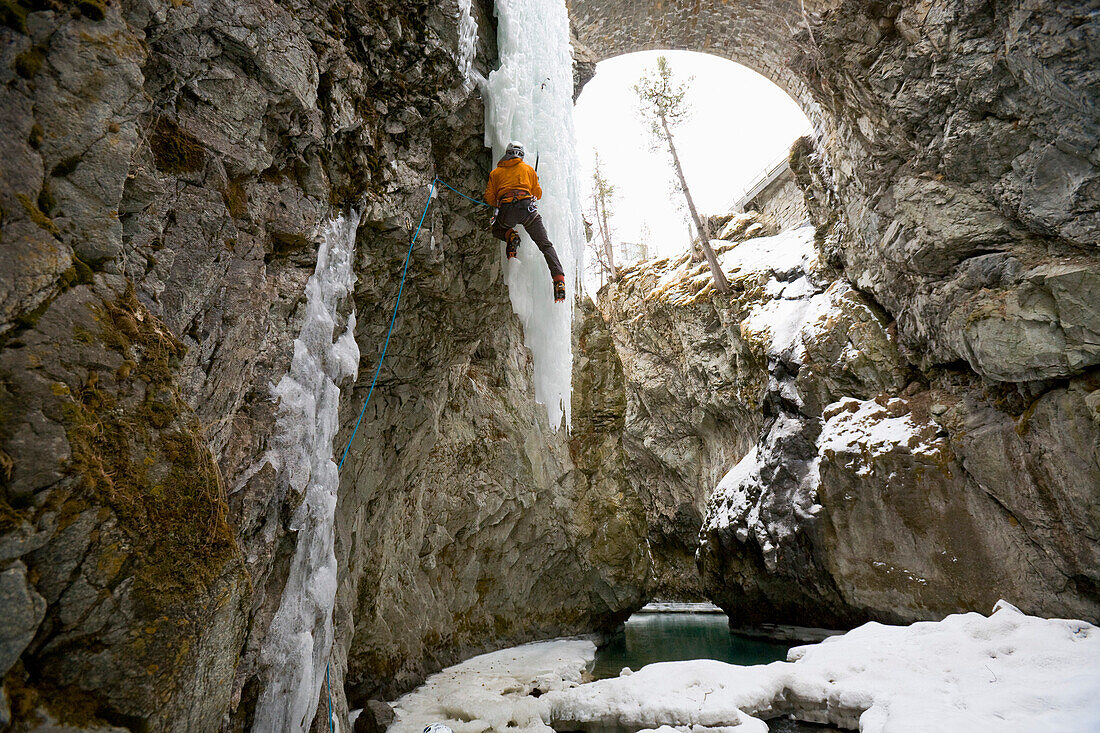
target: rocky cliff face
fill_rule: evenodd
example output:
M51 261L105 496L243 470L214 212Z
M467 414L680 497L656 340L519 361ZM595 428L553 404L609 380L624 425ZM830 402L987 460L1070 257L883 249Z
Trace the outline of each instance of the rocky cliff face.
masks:
M5 266L0 274L0 509L0 596L9 618L0 629L0 669L6 676L0 718L25 731L59 720L68 725L183 730L247 729L260 684L257 653L281 593L295 539L287 524L300 497L282 487L264 456L273 447L276 407L270 389L288 369L322 224L344 208L361 209L354 299L362 356L359 384L342 386L340 443L348 438L376 364L409 239L434 175L476 192L491 161L480 144L483 108L456 66L458 7L453 3L96 2L52 3L18 0L2 7L3 146L0 203ZM345 676L356 699L404 690L428 670L476 650L543 635L607 628L641 602L647 577L643 522L613 519L628 495L547 424L532 399L530 364L505 293L498 244L481 233L483 212L445 196L434 202L414 257L387 363L343 473L337 520L338 596L332 690L341 711ZM496 56L489 8L475 5L480 70Z
M622 270L624 275L601 291L599 303L615 341L626 382L626 408L622 446L630 463L627 478L644 499L656 580L655 597L695 600L703 595L694 560L708 491L755 441L761 423L760 408L765 382L757 357L739 337L739 306L705 298L685 298L679 290L670 289L670 281L691 266L685 261L664 260ZM701 286L706 278L696 266L694 286Z
M1085 2L951 2L845 3L824 14L801 33L802 52L794 62L832 122L821 152L833 162L826 177L838 203L842 231L831 232L828 254L860 288L872 294L898 321L899 344L908 359L923 368L961 362L987 380L1006 384L1072 378L1100 363L1096 243L1100 241L1097 82L1094 76L1096 19Z
M1094 80L1090 73L1096 19L1074 4L937 2L841 5L806 22L795 68L808 82L833 127L817 145L802 140L792 152L792 164L813 215L820 262L805 271L808 286L791 291L789 274L771 271L761 289L741 291L727 302L711 296L705 275L659 263L641 289L631 273L601 307L618 315L629 393L697 392L707 404L711 382L686 369L652 369L637 385L628 382L633 354L644 351L653 365L684 363L718 353L728 376L712 384L756 382L762 434L710 502L699 559L705 592L739 621L847 625L870 618L907 621L968 609L987 610L998 597L1016 598L1030 613L1098 618L1095 540L1100 517L1095 487L1100 484L1100 418L1096 377L1096 283L1097 139ZM775 301L833 296L833 308L799 324L796 339L777 348L773 332L751 360L735 357L758 312L783 310ZM656 482L679 480L685 474L673 455L655 461ZM662 333L686 336L690 343L652 346L648 323L633 313L645 313ZM627 435L658 430L644 419L626 424ZM711 433L704 420L678 420L680 429ZM722 410L730 422L743 423L741 408ZM744 445L718 429L728 446ZM672 308L666 324L653 313ZM695 497L711 490L696 483Z

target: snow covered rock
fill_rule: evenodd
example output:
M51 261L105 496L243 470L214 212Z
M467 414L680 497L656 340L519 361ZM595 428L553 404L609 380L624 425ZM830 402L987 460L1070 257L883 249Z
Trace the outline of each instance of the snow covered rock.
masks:
M652 664L627 677L604 680L548 695L549 719L555 729L603 732L672 727L680 731L733 727L734 731L766 731L760 720L790 714L804 721L826 723L865 733L1030 733L1078 733L1100 727L1100 629L1083 621L1029 617L1002 601L990 616L968 613L902 627L870 623L821 643L792 649L787 661L745 668L710 660Z

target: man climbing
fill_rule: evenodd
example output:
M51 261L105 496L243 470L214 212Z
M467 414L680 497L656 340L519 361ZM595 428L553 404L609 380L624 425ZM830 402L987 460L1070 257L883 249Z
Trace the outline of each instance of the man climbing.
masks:
M525 151L522 142L514 141L508 144L504 156L490 174L485 191L485 200L490 206L499 207L491 220L492 235L506 242L506 250L509 260L516 257L520 239L515 226L522 225L542 252L552 276L555 302L565 301L565 275L536 206L536 200L543 196L536 171L523 161Z

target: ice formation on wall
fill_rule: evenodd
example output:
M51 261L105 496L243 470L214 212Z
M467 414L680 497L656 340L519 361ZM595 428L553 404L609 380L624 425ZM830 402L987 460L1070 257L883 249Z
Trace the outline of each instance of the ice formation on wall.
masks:
M472 88L473 82L471 75L472 64L476 51L476 45L478 26L472 14L472 0L458 0L459 15L458 22L458 34L459 42L456 60L458 66L465 80L467 88Z
M332 616L337 586L337 570L334 549L334 519L339 479L332 446L338 426L339 383L357 375L359 351L354 339L355 315L351 311L342 334L334 340L339 309L354 285L353 258L359 215L354 213L328 222L318 251L316 268L306 285L306 312L289 370L272 392L280 402L277 424L277 446L266 456L278 473L282 490L304 497L291 521L291 529L297 532L295 553L279 606L264 641L261 653L265 687L258 701L253 731L306 731L313 717L323 682L333 637Z
M568 17L564 0L497 0L499 68L491 73L486 84L486 142L498 160L509 140L518 139L526 144L528 162L533 165L538 157L540 181L544 194L538 208L566 273L569 296L564 304L553 303L551 279L541 252L524 233L518 259L505 264L512 307L523 324L526 343L533 353L536 400L546 406L551 424L557 428L564 416L567 426L570 418L572 293L582 264L584 240L573 117L573 79Z

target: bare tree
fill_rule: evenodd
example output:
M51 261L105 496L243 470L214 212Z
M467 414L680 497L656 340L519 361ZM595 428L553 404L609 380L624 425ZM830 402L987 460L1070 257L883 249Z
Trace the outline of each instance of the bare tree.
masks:
M729 285L710 245L710 235L707 223L699 214L692 198L674 142L673 130L686 119L690 111L684 101L688 84L676 83L672 76L672 70L666 58L662 56L657 59L657 68L643 76L634 87L639 99L641 112L649 122L655 139L667 145L689 212L697 230L701 248L710 268L718 293L729 293Z
M598 228L603 247L601 264L605 265L610 277L614 278L618 276L608 219L608 205L613 196L615 188L602 175L599 156L596 152L593 175L593 201Z

